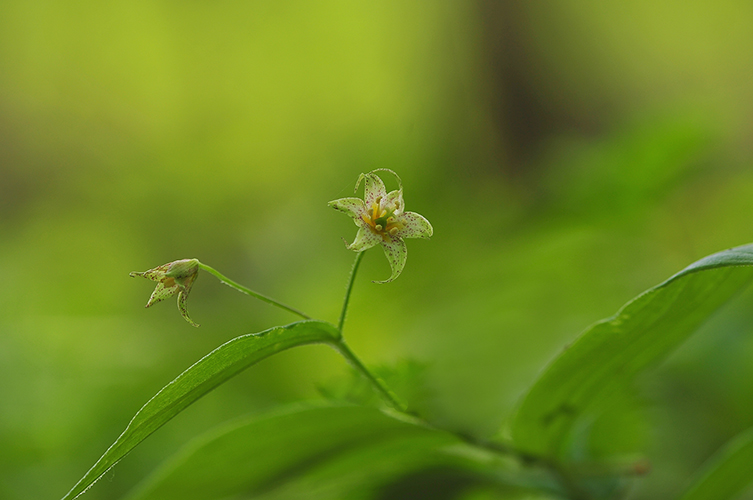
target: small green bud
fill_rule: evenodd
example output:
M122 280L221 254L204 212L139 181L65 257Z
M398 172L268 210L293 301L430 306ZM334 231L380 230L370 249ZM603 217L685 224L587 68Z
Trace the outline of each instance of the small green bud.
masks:
M186 302L191 288L198 275L199 263L198 259L183 259L162 265L144 272L131 272L129 276L134 277L139 276L157 282L157 285L145 307L149 307L153 304L172 296L177 293L178 297L178 307L182 316L192 325L198 327L199 325L192 321L189 316L187 311Z

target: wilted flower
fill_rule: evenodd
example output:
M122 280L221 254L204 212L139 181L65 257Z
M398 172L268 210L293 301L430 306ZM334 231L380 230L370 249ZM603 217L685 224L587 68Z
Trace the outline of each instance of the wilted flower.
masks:
M387 283L397 278L404 267L407 257L407 249L403 239L408 238L429 238L433 233L433 229L429 221L419 214L412 212L405 212L404 207L402 183L396 173L388 169L378 169L359 176L356 186L356 191L361 182L364 181L364 199L354 198L343 198L329 202L329 206L350 216L359 228L355 240L346 247L359 253L381 243L393 274L387 280L376 283ZM383 181L373 172L386 171L395 175L398 181L398 189L387 193Z
M140 276L151 280L158 283L145 307L149 307L155 303L172 296L178 293L178 307L182 316L192 325L198 327L199 325L192 321L187 313L186 302L192 285L198 275L199 263L198 259L183 259L162 265L144 272L131 272L129 276L133 277Z

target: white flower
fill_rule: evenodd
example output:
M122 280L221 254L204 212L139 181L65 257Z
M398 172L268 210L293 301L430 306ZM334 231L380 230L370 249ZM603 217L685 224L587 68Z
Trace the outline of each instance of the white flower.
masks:
M359 229L355 239L347 248L360 253L380 243L391 266L392 275L386 280L376 283L387 283L397 278L404 268L407 257L407 249L403 239L408 238L419 238L428 239L433 233L433 229L428 220L419 214L405 211L404 207L402 183L396 173L388 169L378 169L359 176L356 186L356 191L363 180L364 183L364 199L356 198L343 198L329 202L329 206L352 217ZM399 189L387 193L383 181L373 172L386 171L396 176Z

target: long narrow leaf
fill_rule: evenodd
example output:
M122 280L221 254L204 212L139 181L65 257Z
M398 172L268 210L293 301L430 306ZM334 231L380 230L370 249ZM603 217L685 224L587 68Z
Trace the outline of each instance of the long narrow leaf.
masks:
M578 419L631 383L635 375L664 357L682 343L709 316L751 280L753 269L753 244L717 253L700 260L657 286L648 290L625 305L613 316L591 326L544 371L524 398L512 422L512 437L519 448L528 452L555 458L563 453L566 441Z
M302 345L336 341L340 335L337 329L329 323L311 320L294 323L286 326L272 328L260 333L240 336L220 346L193 365L162 389L138 411L124 431L95 464L65 496L63 500L76 498L143 440L195 401L241 371L265 358L283 350Z
M735 498L753 483L753 429L749 429L734 438L717 453L708 460L699 473L696 479L680 500L725 500Z

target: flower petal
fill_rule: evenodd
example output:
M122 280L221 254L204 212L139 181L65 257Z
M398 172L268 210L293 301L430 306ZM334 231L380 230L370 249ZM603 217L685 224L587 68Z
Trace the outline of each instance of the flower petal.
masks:
M143 277L153 281L161 281L165 278L165 274L168 270L170 263L167 263L152 269L148 270L144 272L132 272L128 274L132 277Z
M401 273L405 265L407 258L407 248L404 242L400 239L394 239L382 242L382 245L385 255L389 261L392 272L391 276L387 280L381 281L374 281L374 283L382 284L390 282L396 279Z
M392 191L386 195L384 199L383 206L388 207L394 207L395 211L395 215L398 216L403 213L404 207L403 194L402 189Z
M195 323L189 316L187 310L186 302L188 297L188 293L193 280L186 285L185 291L181 290L178 295L178 307L181 314L185 320L193 326L199 327L199 324Z
M398 189L402 191L402 183L401 179L398 175L397 173L390 169L386 168L377 168L368 173L373 174L374 172L383 171L388 172L393 175L396 179L398 183Z
M364 204L367 210L371 207L374 202L379 198L384 198L386 195L386 189L381 179L376 175L370 172L365 174L360 175L356 185L356 191L362 180L364 181Z
M180 290L180 286L176 283L174 279L170 278L163 281L158 282L146 306L147 308L156 303L174 295Z
M360 220L361 216L365 211L364 201L359 198L354 198L350 197L331 201L327 205L353 218Z
M185 293L187 295L190 291L193 284L198 277L198 273L193 273L186 276L178 278L177 276L175 279L176 283L179 287L181 293Z
M398 219L404 226L393 236L396 238L418 238L427 239L433 235L433 227L426 218L415 212L406 212Z
M353 243L347 245L347 249L359 252L369 249L378 244L383 242L383 238L367 228L359 227L356 237Z

